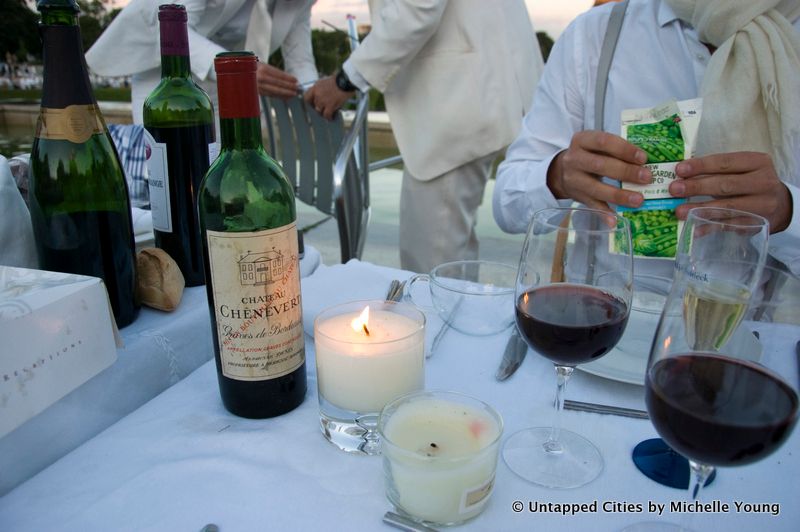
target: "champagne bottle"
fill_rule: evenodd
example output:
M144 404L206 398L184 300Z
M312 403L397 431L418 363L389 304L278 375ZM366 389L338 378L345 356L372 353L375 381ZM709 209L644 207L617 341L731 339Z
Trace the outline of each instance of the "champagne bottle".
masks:
M31 157L30 210L41 269L100 277L104 281L118 326L123 327L134 321L139 311L139 304L135 297L135 251L130 206L126 182L116 151L94 97L85 64L77 18L79 10L74 0L39 0L37 7L42 15L40 27L44 57L43 92Z
M249 52L225 52L215 57L219 103L221 150L219 157L213 162L200 187L198 204L207 280L207 290L220 392L224 406L235 415L252 418L272 417L292 410L303 401L307 387L302 321L296 214L293 189L279 165L267 155L262 145L259 106L256 84L257 57Z
M176 261L189 287L204 284L202 248L197 211L197 194L200 183L209 167L210 150L215 151L214 114L210 98L191 78L186 10L183 5L167 4L159 6L159 14L162 75L161 81L145 100L143 108L144 125L147 132L150 201L156 246L164 250Z

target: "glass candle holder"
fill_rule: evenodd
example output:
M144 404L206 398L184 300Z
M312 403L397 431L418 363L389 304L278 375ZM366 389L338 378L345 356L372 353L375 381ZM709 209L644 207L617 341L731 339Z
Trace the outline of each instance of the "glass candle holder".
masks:
M407 393L424 389L424 314L409 304L375 300L350 302L332 307L321 312L315 320L314 327L318 390L321 428L325 438L344 451L372 455L380 453L379 437L375 429L381 409L390 401Z
M443 526L455 525L476 517L486 507L493 489L503 422L501 416L489 405L477 399L459 393L439 391L424 391L406 395L386 405L381 414L378 426L381 441L387 498L399 511L424 524Z

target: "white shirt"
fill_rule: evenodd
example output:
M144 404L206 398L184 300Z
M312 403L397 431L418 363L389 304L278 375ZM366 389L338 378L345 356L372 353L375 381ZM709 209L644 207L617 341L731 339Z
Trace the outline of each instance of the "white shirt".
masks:
M220 51L233 50L240 50L244 49L244 44L247 32L250 17L255 0L246 0L241 7L229 21L213 35L209 36L209 40L215 43L221 47ZM274 1L266 3L270 9L270 14L274 6ZM213 74L213 64L210 73Z
M532 108L524 118L520 134L508 149L505 160L499 167L493 200L493 211L496 222L505 232L524 232L533 213L543 208L569 205L573 200L557 200L546 185L547 170L553 158L567 147L576 132L593 129L595 118L594 101L597 66L612 4L591 9L574 20L554 45L535 94ZM609 74L604 114L604 130L619 135L621 111L625 109L651 107L672 99L683 100L697 97L710 53L700 41L694 29L680 21L668 5L658 0L630 0ZM793 218L787 230L770 235L770 253L797 273L800 269L800 187L788 185L793 201ZM800 32L800 21L795 21L794 26ZM796 166L800 169L800 152ZM800 176L796 176L795 183L800 183Z

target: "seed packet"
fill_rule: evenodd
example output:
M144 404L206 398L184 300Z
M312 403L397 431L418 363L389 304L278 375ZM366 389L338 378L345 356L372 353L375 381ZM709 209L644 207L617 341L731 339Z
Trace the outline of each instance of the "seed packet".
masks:
M621 119L622 137L646 152L649 158L644 166L651 170L653 178L652 183L645 185L620 183L621 188L642 193L645 200L639 208L618 206L617 210L630 221L634 255L638 257L663 258L674 258L678 239L682 225L675 215L675 208L687 199L671 197L668 190L669 184L676 179L675 168L678 163L693 156L696 133L700 118L702 99L678 101L673 100L652 108L623 110Z

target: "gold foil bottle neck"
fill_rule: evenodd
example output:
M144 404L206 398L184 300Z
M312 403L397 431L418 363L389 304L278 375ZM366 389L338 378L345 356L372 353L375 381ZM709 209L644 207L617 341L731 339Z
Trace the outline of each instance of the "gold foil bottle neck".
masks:
M41 108L36 130L36 137L40 139L59 140L67 140L74 143L85 143L91 136L105 131L105 125L101 117L97 105L91 105L72 105L62 109Z

